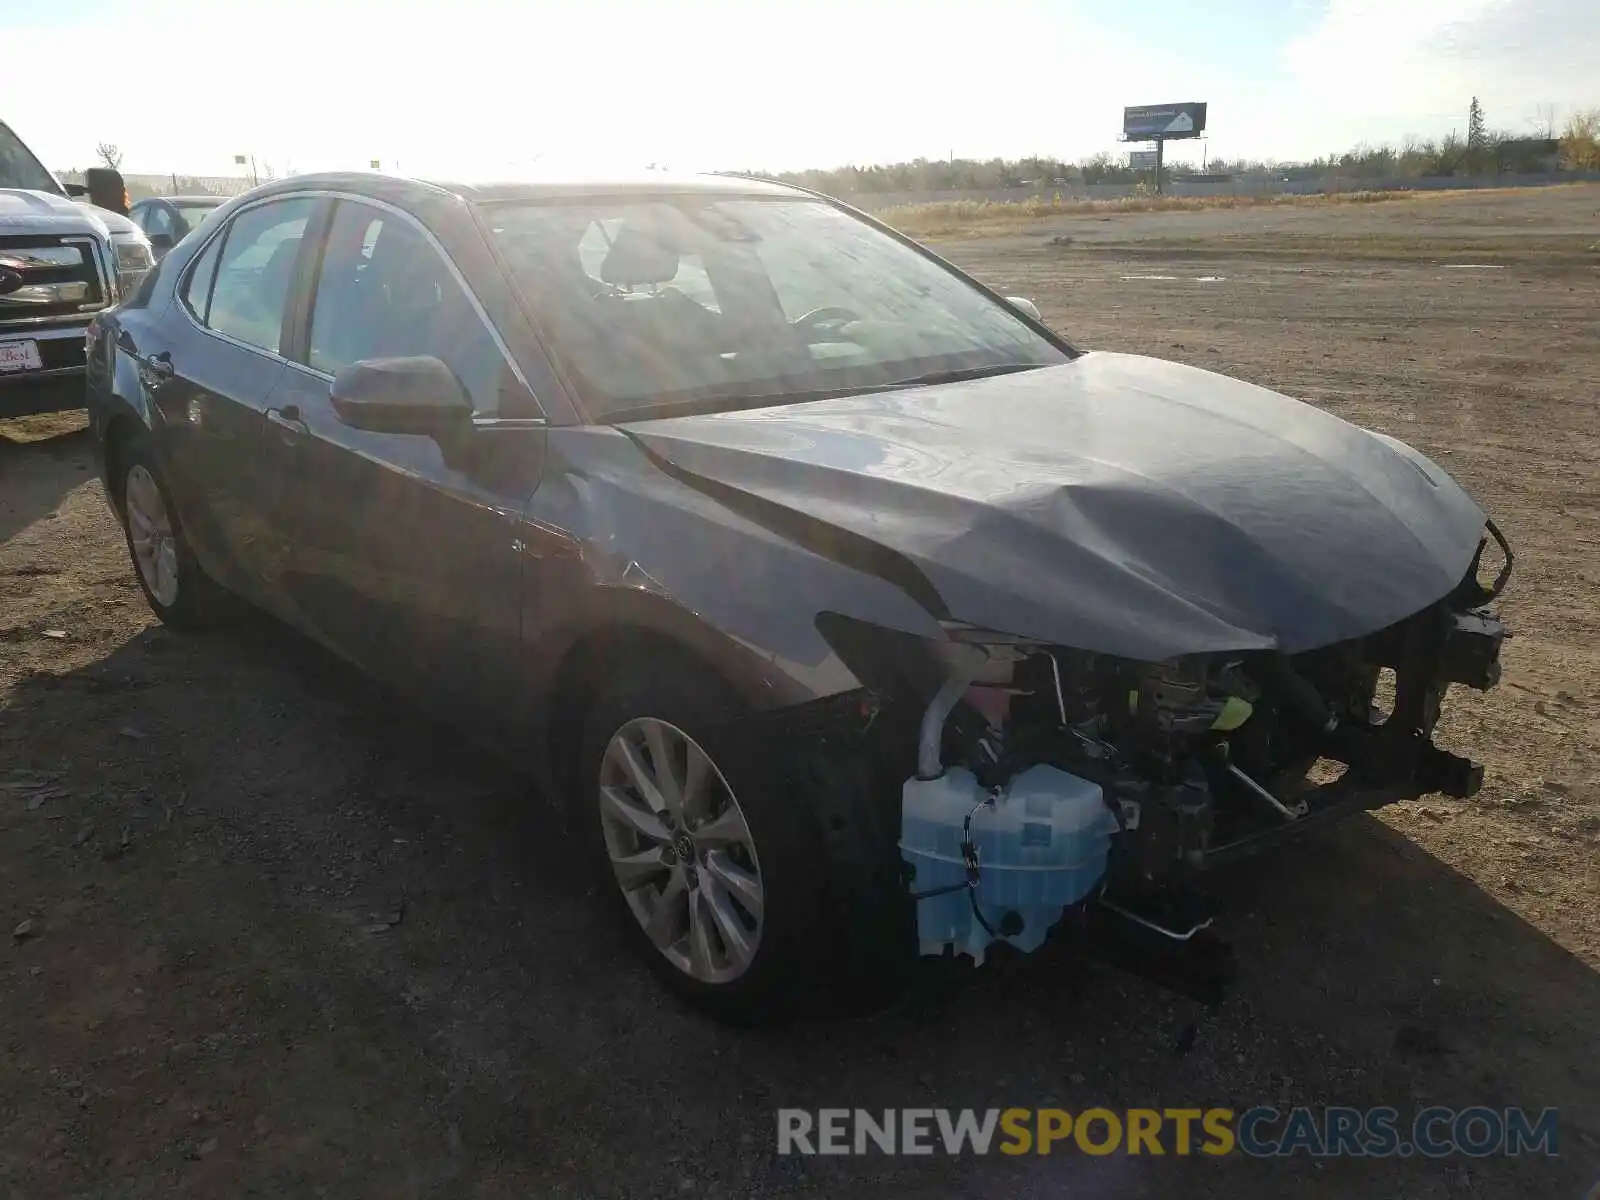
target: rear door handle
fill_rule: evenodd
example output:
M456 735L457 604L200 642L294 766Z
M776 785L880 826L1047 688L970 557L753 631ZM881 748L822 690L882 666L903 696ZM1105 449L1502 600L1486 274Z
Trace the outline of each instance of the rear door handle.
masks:
M290 404L281 409L271 408L266 410L266 419L279 429L280 436L284 443L291 445L308 433L308 427L300 417L298 406Z

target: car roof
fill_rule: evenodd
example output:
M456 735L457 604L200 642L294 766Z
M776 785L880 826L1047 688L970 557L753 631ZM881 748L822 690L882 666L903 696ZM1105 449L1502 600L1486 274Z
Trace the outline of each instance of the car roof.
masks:
M719 195L801 195L800 191L782 184L739 176L641 172L633 175L607 175L588 177L554 177L538 180L481 182L468 184L442 183L438 185L471 201L496 201L584 195L671 193L701 193Z
M425 180L381 172L329 172L291 176L253 190L257 195L322 187L388 197L410 192L419 200L423 193L452 195L472 204L578 196L693 193L734 196L807 196L806 191L783 184L741 176L643 171L637 173L580 175L554 173L517 180L468 182Z

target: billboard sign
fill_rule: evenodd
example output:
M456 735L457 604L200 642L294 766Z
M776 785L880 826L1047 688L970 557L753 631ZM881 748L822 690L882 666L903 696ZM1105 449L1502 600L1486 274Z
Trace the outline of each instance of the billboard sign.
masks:
M1126 140L1137 141L1199 137L1205 128L1207 103L1184 103L1125 107L1123 133Z
M1128 168L1135 170L1154 169L1157 165L1158 153L1153 150L1148 151L1129 151L1128 156Z

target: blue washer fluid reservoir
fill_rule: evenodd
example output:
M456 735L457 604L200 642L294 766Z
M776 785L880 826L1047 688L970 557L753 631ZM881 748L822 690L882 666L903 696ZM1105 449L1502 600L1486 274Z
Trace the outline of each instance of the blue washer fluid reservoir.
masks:
M983 803L987 794L966 768L951 768L934 780L908 779L904 786L900 846L903 858L915 871L910 891L921 892L965 883L966 870L961 851L964 821L971 812L971 836L979 858L978 906L989 925L998 931L1009 912L1021 919L1021 932L1003 939L1022 951L1035 951L1066 908L1088 896L1105 872L1111 837L1118 827L1097 784L1048 765L1037 765L1014 776L991 804ZM917 901L918 935L922 954L967 953L980 965L993 938L975 918L967 888Z

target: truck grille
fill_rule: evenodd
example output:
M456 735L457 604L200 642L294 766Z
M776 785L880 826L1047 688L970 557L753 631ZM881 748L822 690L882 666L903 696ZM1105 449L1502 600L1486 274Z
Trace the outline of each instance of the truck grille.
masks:
M107 290L93 240L79 235L0 235L0 326L81 315L107 306Z

